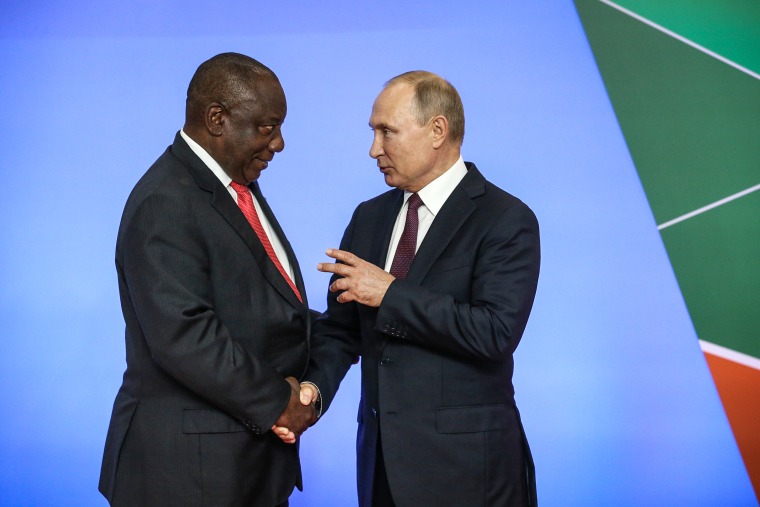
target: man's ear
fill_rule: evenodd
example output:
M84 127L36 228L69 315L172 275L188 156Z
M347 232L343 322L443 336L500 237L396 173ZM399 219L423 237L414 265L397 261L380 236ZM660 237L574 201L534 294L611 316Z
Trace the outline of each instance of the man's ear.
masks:
M448 121L444 115L438 115L432 119L431 123L433 146L435 149L440 148L448 136L449 130L449 126Z
M227 120L227 112L224 106L217 102L211 102L206 108L204 117L205 127L212 136L216 137L221 136L225 124Z

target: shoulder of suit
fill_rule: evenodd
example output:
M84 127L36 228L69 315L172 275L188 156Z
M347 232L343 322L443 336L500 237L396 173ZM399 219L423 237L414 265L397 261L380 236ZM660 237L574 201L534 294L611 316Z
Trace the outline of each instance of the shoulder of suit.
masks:
M127 201L127 206L135 206L149 198L163 198L181 203L187 200L187 197L199 188L188 168L183 162L172 153L171 145L148 169L135 184Z
M369 212L379 209L386 210L388 206L395 204L397 200L403 198L403 191L394 188L386 192L368 200L362 202L357 206L356 211Z
M476 198L480 205L489 208L491 212L499 214L508 210L510 215L514 216L514 214L523 215L531 221L535 220L535 215L531 208L523 201L519 198L496 185L485 178L477 169L473 164L470 170L475 169L469 176L475 179L475 185L482 185L483 193Z
M533 223L537 224L538 220L534 212L527 204L517 197L492 184L488 183L486 195L490 195L493 202L497 202L498 214L505 219L510 220L516 220L523 223Z

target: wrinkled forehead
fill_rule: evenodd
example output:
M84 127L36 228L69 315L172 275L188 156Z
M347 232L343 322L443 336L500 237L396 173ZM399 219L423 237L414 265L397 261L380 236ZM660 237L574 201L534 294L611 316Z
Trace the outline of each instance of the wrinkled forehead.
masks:
M284 92L279 82L274 79L268 79L257 82L254 86L249 87L242 96L239 104L243 107L249 110L256 111L258 114L280 116L284 117L287 111L287 104Z
M411 107L414 96L414 87L405 83L392 83L383 89L377 97L373 105L370 121L372 123L374 119L378 121L388 121L393 118L403 115L411 114Z
M245 99L265 104L268 102L285 102L285 94L279 80L273 77L264 77L258 79L247 88Z
M247 84L245 91L242 95L243 100L247 100L264 104L268 102L285 102L285 93L282 88L280 81L273 77L264 76L257 79L253 82Z
M381 91L376 100L376 102L381 101L390 103L396 106L407 104L413 99L415 91L413 86L407 83L400 82L402 83L392 83L388 85Z

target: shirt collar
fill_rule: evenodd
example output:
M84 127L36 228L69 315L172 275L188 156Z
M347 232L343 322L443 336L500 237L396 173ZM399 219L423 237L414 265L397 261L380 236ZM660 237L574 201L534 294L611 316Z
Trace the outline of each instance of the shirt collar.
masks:
M462 157L460 156L453 166L446 171L417 192L427 209L435 216L440 210L450 195L467 173L467 169ZM413 192L405 191L404 201L405 203Z
M207 151L185 133L184 130L180 130L180 134L187 143L191 149L217 177L225 187L229 186L232 180L217 162L209 155Z

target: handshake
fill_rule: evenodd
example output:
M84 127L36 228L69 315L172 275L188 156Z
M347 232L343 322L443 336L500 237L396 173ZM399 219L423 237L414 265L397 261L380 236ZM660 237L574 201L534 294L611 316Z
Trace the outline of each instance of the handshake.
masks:
M299 385L297 380L293 377L288 377L285 379L291 386L290 398L287 406L275 423L271 429L283 442L291 444L295 443L302 433L317 421L317 412L316 408L317 396L317 392L314 386L306 383Z

